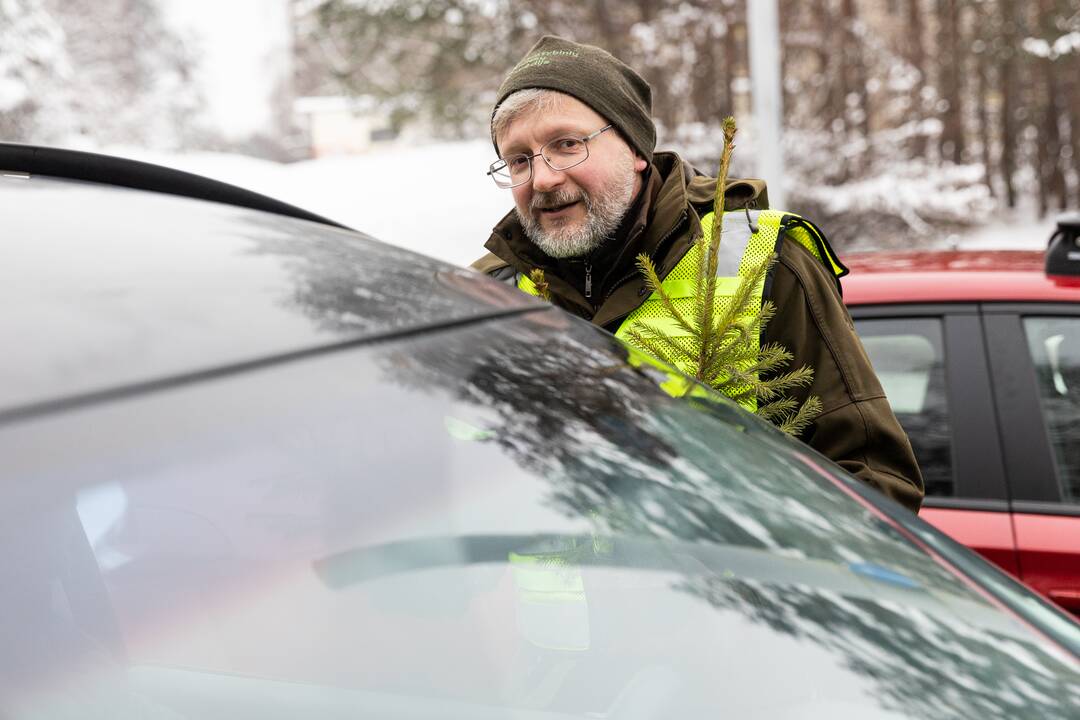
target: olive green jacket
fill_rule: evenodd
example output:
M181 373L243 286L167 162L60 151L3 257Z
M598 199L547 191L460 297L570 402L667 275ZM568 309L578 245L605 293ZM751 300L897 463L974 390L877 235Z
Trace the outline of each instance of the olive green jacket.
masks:
M822 400L823 410L801 439L868 484L917 512L923 498L923 482L910 442L893 413L840 296L839 286L830 271L795 241L783 243L766 292L777 312L766 328L761 343L779 342L795 356L790 367L808 366L814 369L813 385L793 395L800 400L814 394ZM634 261L639 252L651 255L662 279L675 267L702 232L700 218L712 209L716 179L699 174L674 153L656 152L644 189L616 235L586 259L556 260L547 256L526 238L513 211L497 225L485 246L491 252L473 264L473 268L503 279L543 268L553 303L613 332L650 294ZM725 210L769 206L763 181L733 180L725 190ZM591 293L586 296L586 274L591 280Z

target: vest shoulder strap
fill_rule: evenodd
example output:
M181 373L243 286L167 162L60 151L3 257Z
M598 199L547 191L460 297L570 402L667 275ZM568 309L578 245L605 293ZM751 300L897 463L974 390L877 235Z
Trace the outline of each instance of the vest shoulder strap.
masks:
M825 236L818 226L806 219L792 213L785 213L783 227L785 234L801 244L823 263L836 279L842 278L849 273L849 269L841 262Z
M796 214L780 210L753 211L745 209L740 211L729 211L724 214L724 234L731 251L738 250L742 255L738 268L743 271L765 260L770 254L780 252L782 242L786 238L800 244L822 263L835 280L838 291L842 291L839 280L850 271L841 262L822 231L815 224ZM711 229L715 213L710 212L701 219L705 243L711 238ZM725 250L722 242L721 255ZM733 274L728 272L719 274Z

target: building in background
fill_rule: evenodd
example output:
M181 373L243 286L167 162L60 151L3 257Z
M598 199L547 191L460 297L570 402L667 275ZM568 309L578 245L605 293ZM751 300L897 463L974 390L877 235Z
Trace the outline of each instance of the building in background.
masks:
M295 124L306 138L310 157L316 158L338 155L360 154L379 146L392 145L400 136L399 129L395 127L389 113L382 109L377 101L371 97L322 96L298 98L293 105Z

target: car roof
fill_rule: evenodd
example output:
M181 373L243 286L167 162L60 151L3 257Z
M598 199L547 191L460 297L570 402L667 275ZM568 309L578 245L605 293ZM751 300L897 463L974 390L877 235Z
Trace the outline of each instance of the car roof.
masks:
M0 332L5 349L0 355L0 418L123 388L345 343L368 342L387 335L414 332L506 313L547 307L503 284L327 223L218 202L57 177L0 174L0 205L6 226L0 236Z
M860 253L844 256L843 260L851 272L843 280L844 301L849 305L954 302L1080 302L1080 278L1049 276L1045 273L1045 256L1043 252L1014 250L989 251L923 251Z
M337 227L346 226L305 210L255 192L205 177L145 162L95 153L23 144L0 142L0 175L11 177L44 176L101 183L118 187L125 187L205 200L307 220Z

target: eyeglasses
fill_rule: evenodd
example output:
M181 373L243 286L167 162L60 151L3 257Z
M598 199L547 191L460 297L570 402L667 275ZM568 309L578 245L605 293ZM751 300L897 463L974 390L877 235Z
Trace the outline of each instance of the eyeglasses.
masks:
M560 137L550 141L541 147L539 152L533 155L517 154L502 158L491 164L487 173L500 188L513 188L528 182L533 178L533 159L540 156L552 171L565 171L582 163L589 158L588 142L614 126L610 124L584 137L568 136Z

